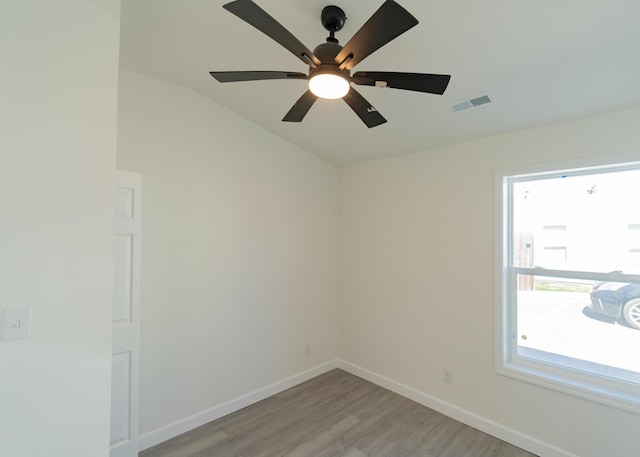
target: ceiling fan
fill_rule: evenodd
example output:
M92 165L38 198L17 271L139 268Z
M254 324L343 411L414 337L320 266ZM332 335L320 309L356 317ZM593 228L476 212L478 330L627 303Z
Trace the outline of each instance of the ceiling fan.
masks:
M251 0L236 0L222 6L223 7L270 37L292 53L309 67L309 73L278 71L214 71L209 73L220 82L229 82L280 79L307 79L309 88L293 106L282 120L288 122L301 122L317 98L334 99L342 98L369 128L383 124L387 120L350 84L401 89L443 95L450 80L450 75L395 72L359 71L351 75L351 70L369 55L411 28L418 24L418 20L393 0L386 0L343 48L335 37L335 33L343 28L346 18L344 11L336 6L326 6L321 12L321 23L331 35L312 52L276 20Z

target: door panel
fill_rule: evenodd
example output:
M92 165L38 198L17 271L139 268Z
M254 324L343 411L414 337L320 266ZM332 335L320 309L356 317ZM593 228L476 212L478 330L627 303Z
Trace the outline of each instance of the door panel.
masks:
M132 294L133 246L133 236L130 234L118 234L115 236L114 269L114 289L113 312L113 324L131 324L132 318Z
M138 360L140 303L140 246L141 224L141 174L118 171L115 193L114 271L113 326L111 412L110 457L136 457L138 453L138 409L139 405L138 394L139 375Z
M112 364L112 386L111 388L112 400L111 421L111 446L122 445L131 440L131 433L132 429L131 418L131 403L129 397L131 374L131 351L113 355Z

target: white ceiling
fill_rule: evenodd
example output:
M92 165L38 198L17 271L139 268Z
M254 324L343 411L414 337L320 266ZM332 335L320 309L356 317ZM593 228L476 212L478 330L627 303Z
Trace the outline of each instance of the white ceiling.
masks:
M121 67L181 85L205 95L286 140L297 145L338 166L361 161L416 152L481 137L608 112L640 105L640 2L636 0L463 0L397 0L421 22L361 62L353 71L397 71L452 74L451 83L443 96L391 89L358 86L358 90L389 122L369 130L342 100L318 100L302 123L285 123L280 120L306 89L305 80L283 80L221 84L212 78L208 71L247 70L274 70L308 72L304 64L280 45L221 7L226 0L122 0ZM343 7L349 20L336 36L344 45L384 0L306 0L254 0L310 49L323 42L328 34L320 22L320 12L328 3ZM492 104L453 114L448 105L487 92L496 98Z

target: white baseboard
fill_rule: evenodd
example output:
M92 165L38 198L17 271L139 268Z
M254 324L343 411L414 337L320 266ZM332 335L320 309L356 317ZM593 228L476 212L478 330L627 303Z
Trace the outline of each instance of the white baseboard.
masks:
M337 367L337 361L333 360L297 374L239 397L197 413L143 434L139 438L139 450L142 451L198 427L272 396L329 371Z
M472 427L526 450L541 457L580 457L574 454L490 420L387 377L340 359L336 359L325 363L249 393L143 434L139 438L139 451L144 450L255 403L329 371L335 368L339 368L439 412Z
M336 367L412 400L483 432L493 436L542 457L580 457L575 454L565 451L550 444L473 413L394 380L371 371L346 361L338 359Z

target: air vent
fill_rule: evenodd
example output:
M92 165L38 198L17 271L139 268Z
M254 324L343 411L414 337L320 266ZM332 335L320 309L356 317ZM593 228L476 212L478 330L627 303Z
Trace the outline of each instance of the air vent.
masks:
M493 96L489 94L485 94L470 99L455 103L450 105L450 109L454 112L462 111L468 109L477 107L493 102Z

